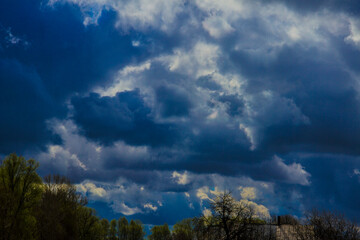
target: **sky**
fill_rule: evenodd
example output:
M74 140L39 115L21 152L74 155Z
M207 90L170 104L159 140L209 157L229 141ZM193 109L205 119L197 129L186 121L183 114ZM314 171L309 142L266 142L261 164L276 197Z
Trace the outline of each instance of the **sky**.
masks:
M197 216L208 211L207 202L221 191L230 190L235 198L253 205L264 217L273 214L292 214L301 217L305 211L314 207L340 211L352 218L360 217L360 3L355 0L270 0L172 0L0 0L0 158L13 152L40 161L40 175L61 174L69 177L101 217L139 219L146 224L174 224L181 219Z

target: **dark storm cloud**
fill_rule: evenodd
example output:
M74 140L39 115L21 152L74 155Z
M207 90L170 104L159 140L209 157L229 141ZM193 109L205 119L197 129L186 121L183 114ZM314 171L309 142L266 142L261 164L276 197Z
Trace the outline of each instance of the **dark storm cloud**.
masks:
M312 159L315 163L311 164L311 166L304 164L309 170L313 172L313 188L309 189L304 189L304 195L306 196L306 200L305 204L309 205L313 204L318 207L326 207L334 210L339 209L358 221L359 217L358 213L360 209L357 201L360 197L359 191L358 190L360 186L359 177L356 170L359 170L359 160L356 158L349 158L340 156L322 157ZM326 169L320 170L323 165L329 166ZM309 195L316 201L311 202L309 200Z
M260 91L264 86L275 91L279 91L285 96L293 100L309 120L310 124L297 126L285 123L269 126L264 133L264 140L260 149L269 149L275 152L291 151L297 149L303 151L336 152L351 154L359 153L357 146L360 142L360 118L358 94L354 88L356 82L345 69L343 65L335 60L329 63L328 56L314 49L307 50L297 46L296 48L284 47L279 53L276 60L270 66L249 58L246 54L235 53L233 58L246 76L255 80L248 85L248 91ZM253 71L256 69L262 69L262 71Z
M247 161L257 160L257 153L249 150L249 143L244 134L236 129L227 128L220 125L206 125L201 132L192 139L192 143L193 155L190 155L189 167L194 171L205 172L216 172L218 171L224 174L233 174L235 170L233 163L237 161L242 161L249 162ZM204 164L209 161L212 164ZM221 161L217 160L221 159Z
M156 90L156 96L158 103L160 106L161 112L164 117L170 117L175 116L179 117L188 115L191 107L191 103L186 93L179 90L175 88L173 88L161 86L157 89Z
M99 140L106 144L119 140L123 140L127 143L133 145L147 145L151 146L168 145L173 144L177 134L176 127L170 124L158 124L154 122L151 116L151 110L145 106L139 90L118 93L115 97L101 97L97 94L90 94L90 97L80 98L76 97L71 100L75 110L74 117L75 121L81 126L86 135L92 139Z
M1 72L1 104L2 120L1 136L8 136L5 143L5 138L1 142L1 152L7 153L14 151L22 152L32 146L40 147L47 142L52 141L52 135L47 132L45 121L50 118L55 117L64 118L67 110L65 102L70 95L88 91L95 83L107 81L107 77L111 74L111 70L131 60L131 56L147 55L145 51L141 53L131 45L131 35L123 35L113 28L114 22L114 12L104 12L98 27L85 27L79 9L73 6L58 6L55 10L42 1L23 2L19 1L1 1L0 6L0 12L1 46L0 50Z
M43 143L52 138L52 134L45 127L45 119L58 114L56 107L49 95L45 91L44 86L40 78L33 69L25 66L13 59L0 59L0 113L1 111L0 123L0 152L16 151L22 154L26 148L30 146L34 147L39 143Z
M207 89L216 91L221 89L221 86L212 80L211 75L207 75L209 76L204 76L200 77L197 81L197 85L199 86Z
M241 115L244 107L244 102L240 96L234 95L221 95L223 96L219 96L219 101L224 103L227 104L227 113L231 116L236 116Z
M296 200L297 204L302 204L304 208L309 209L313 208L328 209L344 212L350 217L355 220L359 221L359 205L357 204L359 197L359 191L357 190L360 186L359 171L358 172L360 166L358 157L351 157L344 155L326 154L328 155L312 154L303 154L291 154L286 157L292 161L296 159L298 161L312 174L311 179L311 187L303 187L299 188L289 185L279 185L277 189L277 193L283 196L282 199L291 199L296 191ZM285 208L288 208L288 211L301 215L301 213L296 205L289 202Z

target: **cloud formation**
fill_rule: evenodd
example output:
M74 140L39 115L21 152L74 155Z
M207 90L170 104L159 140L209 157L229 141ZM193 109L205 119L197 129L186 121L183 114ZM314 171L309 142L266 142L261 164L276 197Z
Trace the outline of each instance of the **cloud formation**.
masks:
M90 203L104 216L132 216L150 224L174 223L181 218L196 216L206 210L206 202L222 190L232 190L239 201L253 202L262 212L301 215L304 210L316 206L339 209L350 215L359 216L360 208L354 203L358 196L360 164L358 160L360 139L359 76L360 31L359 4L347 1L273 1L227 0L186 1L144 0L127 1L103 0L40 0L27 2L15 1L0 3L0 113L0 157L15 151L40 160L40 174L59 173L69 176L77 185L79 191L88 196Z

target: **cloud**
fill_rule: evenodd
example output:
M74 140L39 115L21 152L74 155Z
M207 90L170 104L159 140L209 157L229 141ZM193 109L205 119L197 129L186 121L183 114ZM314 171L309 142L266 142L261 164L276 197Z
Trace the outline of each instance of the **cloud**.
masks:
M212 199L208 196L207 192L209 192L209 188L205 186L206 187L204 187L197 189L196 196L201 200L208 200Z
M271 161L266 161L261 163L257 166L250 167L250 171L254 171L252 176L259 179L273 179L273 180L291 184L297 184L305 186L309 186L311 183L310 179L312 175L304 169L306 168L299 163L294 162L287 165L282 158L275 155Z
M170 71L185 73L192 76L196 78L203 76L211 74L217 69L217 60L219 56L220 52L218 46L204 42L199 41L195 44L191 50L181 49L175 49L173 54L160 57L159 60L168 66Z
M133 215L137 213L141 213L142 212L138 207L132 208L128 206L123 202L115 201L112 205L112 209L116 212L121 213L127 216Z
M8 58L0 58L0 77L3 81L0 81L0 111L4 114L0 121L1 126L7 126L0 129L0 142L1 144L0 151L7 153L10 151L24 152L25 148L41 145L54 139L51 134L46 128L45 120L49 117L60 113L54 113L57 109L47 91L40 76L34 68L25 65L17 60Z
M241 190L240 196L241 194L242 199L249 200L257 199L256 198L256 189L253 187L239 187L239 190Z
M191 103L190 98L187 94L186 92L179 90L175 88L165 87L160 87L156 89L156 97L158 104L159 104L161 113L163 117L177 117L188 116L191 108Z
M58 135L62 144L58 145L49 144L43 151L37 154L36 159L41 162L40 172L47 175L49 171L65 175L72 175L72 173L76 173L76 175L71 177L73 181L77 181L82 180L88 176L94 177L100 179L111 178L118 173L113 172L109 175L104 175L103 171L106 171L106 163L109 159L108 167L117 169L119 166L128 167L139 162L147 160L149 153L146 147L142 147L130 146L121 141L115 143L111 146L104 146L88 139L80 134L78 127L71 121L63 121L53 120L48 122L48 126L54 134ZM31 156L35 153L29 152L27 154ZM114 156L116 156L117 161L113 162Z
M155 211L162 206L161 200L161 196L157 196L140 185L134 183L120 178L114 183L109 183L96 181L86 180L82 181L81 183L76 185L78 191L88 197L89 201L94 202L103 202L117 213L121 213L125 215L133 215L143 213L147 210ZM157 206L153 203L151 203L148 201L156 202Z
M345 41L356 45L357 46L359 46L360 42L360 25L358 20L356 19L351 19L350 22L350 33L345 39Z
M88 191L90 193L91 197L96 199L97 198L106 198L107 193L105 189L101 187L95 187L97 186L93 183L89 182L84 182L86 183L77 184L76 187L78 191L86 195Z
M190 180L189 179L188 173L186 171L182 174L177 172L178 171L174 171L172 174L172 177L176 183L181 184L179 185L184 185L188 184Z
M79 6L84 16L84 25L94 24L98 24L99 19L101 16L103 11L110 8L114 11L116 11L118 19L116 25L126 30L133 28L139 30L145 30L148 28L152 28L156 29L159 28L164 31L170 31L173 23L175 20L177 15L182 12L185 3L181 0L171 1L164 1L160 0L152 1L145 0L127 1L99 0L84 1L82 0L50 0L48 5L55 6L58 4L71 3Z
M135 90L136 88L136 83L137 79L141 77L141 73L145 71L150 69L151 65L151 61L147 61L143 63L138 65L134 65L126 66L118 72L118 73L114 82L111 86L107 86L106 88L99 86L93 91L101 95L101 97L107 96L110 97L115 97L118 92L131 91Z
M7 104L0 107L2 112L7 112L7 116L2 118L3 124L9 127L1 130L15 133L13 140L10 133L2 132L2 134L9 136L7 143L2 144L2 152L7 153L15 151L19 153L36 148L40 149L50 142L56 144L57 140L46 130L45 121L54 117L62 119L67 115L67 102L70 95L87 92L95 82L106 79L108 74L111 69L129 60L124 55L132 54L131 39L120 34L104 26L113 26L114 22L110 13L104 13L103 18L99 23L99 28L88 30L83 26L78 11L71 6L56 8L48 8L40 1L24 4L18 1L12 1L11 4L1 4L0 33L0 61L1 87L2 104ZM112 37L104 38L105 31ZM87 41L84 45L84 39L92 39Z
M305 171L303 166L302 165L297 163L293 163L290 165L286 165L280 157L275 156L273 160L273 164L274 168L278 168L278 173L286 175L287 179L287 181L291 183L295 183L303 185L309 185L310 183L309 179L311 175L307 172Z
M118 93L113 97L100 97L100 95L93 93L87 97L77 97L72 99L72 104L74 107L74 119L76 123L80 125L87 136L92 139L100 141L107 144L117 140L123 140L127 143L134 145L149 145L153 146L162 145L171 145L176 135L173 127L169 124L156 123L151 116L151 109L145 105L143 98L140 94L138 88L137 90Z
M263 205L255 203L255 202L244 199L242 200L240 200L239 203L246 206L253 211L254 211L254 216L257 217L264 219L270 219L270 214L269 209L268 209Z
M30 44L26 39L15 35L12 33L11 28L4 28L1 24L0 26L0 43L4 41L5 47L21 46L25 48L29 46Z
M212 16L203 21L202 24L204 28L204 29L208 31L210 35L216 38L224 37L225 35L234 31L234 27L233 29L229 23L228 23L222 18L214 16Z
M255 198L255 194L254 189L256 188L249 187L241 188L243 187L239 188L241 196L244 199L236 200L236 196L235 199L237 205L245 207L246 211L253 211L254 215L257 217L262 218L269 219L270 217L269 209L263 205L257 203L253 201L250 201ZM206 187L202 187L197 190L197 196L201 201L206 200L209 202L213 202L216 201L217 197L224 193L225 192L221 190L217 187L216 186L214 190L208 190L210 189ZM202 211L203 215L207 216L211 216L211 211L204 206ZM210 194L210 198L208 194Z
M151 205L153 204L148 203L144 205L144 208L147 208L153 211L155 211L159 208L156 206Z

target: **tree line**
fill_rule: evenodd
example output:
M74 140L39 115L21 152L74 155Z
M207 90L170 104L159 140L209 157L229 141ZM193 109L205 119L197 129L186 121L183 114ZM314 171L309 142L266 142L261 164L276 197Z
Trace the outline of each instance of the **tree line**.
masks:
M95 210L86 206L87 202L86 198L77 192L75 186L65 177L57 175L51 175L41 178L36 171L40 164L32 159L28 160L15 154L11 154L2 161L0 169L0 240L7 240L106 240L115 239L138 240L143 239L145 235L144 228L141 222L132 220L128 223L127 219L122 217L119 221L113 220L110 222L106 219L100 219L96 214Z
M36 173L39 163L32 159L28 160L15 154L10 154L1 162L0 169L0 240L118 240L143 240L145 236L144 225L138 220L128 220L124 217L109 221L98 217L94 209L87 207L87 199L76 191L76 187L65 177L57 175L50 175L42 178ZM277 237L276 219L266 219L258 215L253 207L243 202L236 201L229 192L224 192L209 202L209 208L207 213L190 219L185 219L175 224L171 230L167 224L152 227L151 233L146 239L153 240L253 240L264 239L271 240ZM347 219L343 215L330 212L313 210L307 213L304 219L299 220L291 216L282 216L281 223L292 226L293 239L306 240L360 240L359 229L356 224Z

